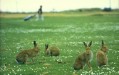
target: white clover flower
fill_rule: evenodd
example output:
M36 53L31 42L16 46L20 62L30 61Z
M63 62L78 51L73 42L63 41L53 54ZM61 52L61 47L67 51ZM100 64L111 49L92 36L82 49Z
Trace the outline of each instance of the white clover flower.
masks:
M117 73L119 74L119 70Z

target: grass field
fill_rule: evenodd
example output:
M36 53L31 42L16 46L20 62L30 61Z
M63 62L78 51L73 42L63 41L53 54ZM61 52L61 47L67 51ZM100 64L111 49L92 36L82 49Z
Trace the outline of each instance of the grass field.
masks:
M93 70L93 72L89 73L89 69L86 65L83 71L78 71L78 75L119 75L119 14L116 14L112 12L107 13L103 12L99 13L95 12L97 13L86 13L82 14L78 13L68 13L63 14L63 13L48 14L44 15L45 20L43 21L36 21L35 18L32 19L28 21L23 21L23 18L28 15L26 13L25 15L19 14L14 14L16 15L11 14L7 14L1 15L0 20L0 64L1 62L0 70L0 74L3 75L54 75L73 75L73 70L72 66L74 62L74 61L79 54L85 51L85 48L83 44L84 41L87 42L93 41L91 49L93 51L94 55L93 61L91 63ZM33 64L21 65L16 63L15 58L18 53L23 50L33 48L32 42L35 40L39 44L40 50L39 55L35 58L35 62ZM101 46L101 40L104 40L109 49L108 54L107 52L108 58L108 66L100 68L97 67L96 62L96 52ZM47 43L51 45L55 45L59 47L60 49L60 55L57 59L57 57L48 57L44 55L44 50L46 42ZM59 59L66 63L58 63L54 60ZM48 66L45 65L48 64Z

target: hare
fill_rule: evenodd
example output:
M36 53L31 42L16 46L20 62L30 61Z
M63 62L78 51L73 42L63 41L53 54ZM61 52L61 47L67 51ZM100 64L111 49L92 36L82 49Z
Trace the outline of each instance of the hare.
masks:
M79 70L84 68L85 64L87 64L91 71L92 69L91 64L90 63L93 58L93 54L91 50L90 49L90 48L92 44L92 40L88 45L84 42L83 42L86 49L86 51L77 57L75 61L73 66L74 70Z
M97 61L97 65L100 67L104 65L107 65L108 61L107 55L106 54L108 50L107 46L105 45L103 39L102 41L102 45L100 50L98 52L97 50L96 57Z
M50 46L47 44L45 44L45 54L51 56L59 56L60 52L59 53L59 48L55 46L48 47Z
M27 63L27 59L30 58L31 58L33 62L33 57L36 57L39 51L39 47L37 45L36 41L33 41L34 47L33 49L30 49L22 51L16 56L16 61L21 64L26 64Z

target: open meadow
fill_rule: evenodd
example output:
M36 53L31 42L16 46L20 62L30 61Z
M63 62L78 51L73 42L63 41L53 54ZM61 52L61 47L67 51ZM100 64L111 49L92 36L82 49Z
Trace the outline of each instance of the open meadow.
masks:
M74 13L45 13L44 16L44 21L36 21L35 18L29 19L31 20L25 21L24 22L23 18L29 15L27 14L0 14L0 65L0 75L73 75L74 70L73 69L73 64L77 56L81 53L85 51L85 47L83 43L84 42L88 42L92 41L91 51L92 50L94 55L93 59L91 63L93 71L89 73L89 69L87 65L85 66L83 71L78 71L78 75L119 75L119 16L118 12L84 12L76 13L72 12ZM33 48L33 44L31 43L35 40L37 42L40 49L38 56L35 57L34 62L35 63L29 64L17 64L15 59L17 54L21 51L27 49ZM101 45L101 40L104 40L105 44L107 45L109 50L108 51L107 56L108 54L108 65L104 67L98 68L96 62L96 52L100 49ZM44 49L45 51L45 44L54 45L55 45L60 48L60 56L58 57L51 57L45 56Z

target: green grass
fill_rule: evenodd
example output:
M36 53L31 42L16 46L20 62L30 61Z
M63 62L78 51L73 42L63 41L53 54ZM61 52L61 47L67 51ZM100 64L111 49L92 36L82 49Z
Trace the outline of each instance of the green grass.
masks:
M72 66L74 62L74 61L79 54L80 53L85 51L85 48L83 44L83 41L88 42L93 41L91 49L92 50L94 54L94 58L92 62L91 63L93 70L93 74L96 75L118 75L119 73L119 60L119 31L119 15L112 15L114 14L108 15L97 15L93 14L95 15L83 16L45 16L45 20L43 22L39 21L35 21L35 19L32 19L28 21L23 21L23 18L6 18L2 17L0 20L0 59L1 65L0 70L1 74L6 75L15 75L13 74L21 75L19 74L26 75L72 75L74 70L73 70ZM15 60L16 55L21 51L20 48L24 50L25 49L29 49L33 47L32 43L35 39L39 45L40 49L39 55L35 58L35 60L34 64L22 65L17 64ZM103 68L98 68L96 64L96 60L95 55L96 57L96 51L100 48L101 44L101 40L104 40L109 49L108 53L107 54L109 59L108 64L108 66ZM60 48L60 56L57 58L55 57L50 57L44 56L44 47L45 43L47 43L51 45L55 44L56 45ZM78 74L89 75L89 70L87 66L86 65L83 71L78 71ZM54 60L59 58L61 60L66 63L59 64ZM46 63L50 64L47 68L45 65ZM4 68L3 64L6 64L6 68Z

